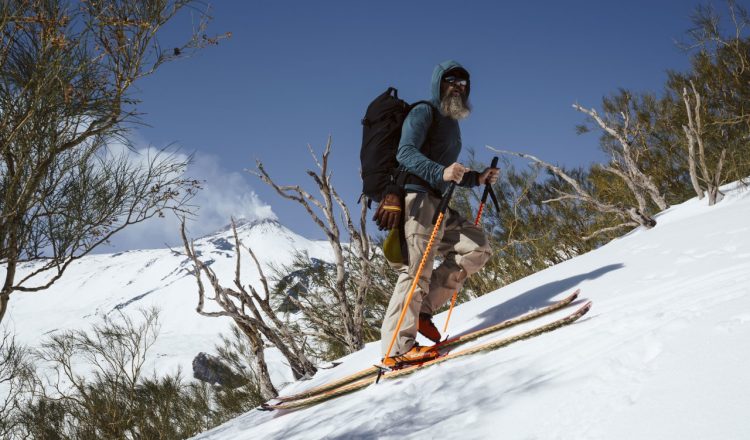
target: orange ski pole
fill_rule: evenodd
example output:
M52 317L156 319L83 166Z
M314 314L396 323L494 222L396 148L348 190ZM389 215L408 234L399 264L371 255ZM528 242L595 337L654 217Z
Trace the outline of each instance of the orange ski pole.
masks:
M385 354L385 359L389 358L394 345L404 319L416 288L418 284L419 279L429 257L430 252L444 217L448 204L456 185L454 181L450 186L448 191L441 201L433 219L434 227L412 283L401 313L395 330Z
M480 203L475 221L475 226L479 225L488 196L491 190L489 183L486 183L485 187ZM451 303L446 320L444 327L443 333L446 333L450 319L459 291L457 290L454 294L452 298ZM496 168L498 163L498 158L496 155L491 162L491 168Z

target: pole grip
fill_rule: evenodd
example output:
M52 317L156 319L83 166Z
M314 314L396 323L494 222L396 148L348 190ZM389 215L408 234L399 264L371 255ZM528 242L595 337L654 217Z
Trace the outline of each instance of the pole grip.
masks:
M456 182L451 182L449 188L443 196L433 217L432 222L433 226L436 222L440 214L445 214L446 211L451 198L456 186Z
M486 183L485 188L482 196L481 203L485 204L487 200L489 193L490 189L490 185ZM490 168L497 168L498 160L498 156L494 156L492 161L491 164Z

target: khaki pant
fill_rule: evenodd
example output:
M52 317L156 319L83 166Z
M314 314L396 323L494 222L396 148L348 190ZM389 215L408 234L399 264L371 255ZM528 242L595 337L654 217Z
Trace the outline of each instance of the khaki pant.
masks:
M462 287L466 278L480 269L490 257L490 249L483 230L449 209L444 217L421 275L390 355L395 356L404 353L414 347L419 313L434 314L437 310L449 301L454 293ZM439 203L439 199L427 193L407 193L404 210L405 216L404 232L409 255L409 264L391 264L393 268L399 272L398 280L387 309L381 329L381 345L384 357L396 329L397 323L433 229L432 219ZM443 263L433 270L435 255L443 256Z

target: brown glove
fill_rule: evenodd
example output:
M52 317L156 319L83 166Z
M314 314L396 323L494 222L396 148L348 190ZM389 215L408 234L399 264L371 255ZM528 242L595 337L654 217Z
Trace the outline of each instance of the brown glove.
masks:
M373 217L374 220L380 230L389 230L398 226L402 209L400 197L396 194L386 194L381 201Z

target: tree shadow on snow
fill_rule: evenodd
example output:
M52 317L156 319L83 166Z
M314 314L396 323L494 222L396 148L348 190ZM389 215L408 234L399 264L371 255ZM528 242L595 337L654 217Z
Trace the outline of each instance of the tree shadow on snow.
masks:
M596 279L607 273L623 268L624 264L611 264L587 273L548 283L530 290L491 308L478 315L482 322L456 336L468 333L485 327L490 326L520 315L534 309L544 307L553 303L552 298L562 294L572 293L572 289L585 280Z

